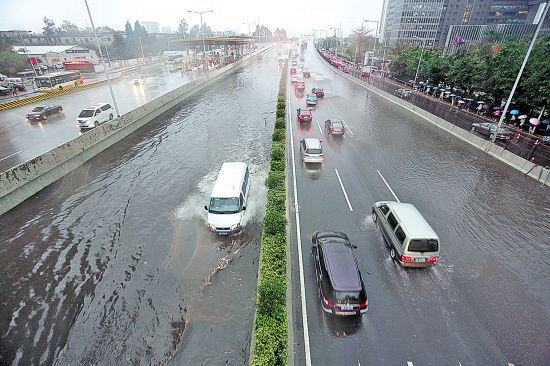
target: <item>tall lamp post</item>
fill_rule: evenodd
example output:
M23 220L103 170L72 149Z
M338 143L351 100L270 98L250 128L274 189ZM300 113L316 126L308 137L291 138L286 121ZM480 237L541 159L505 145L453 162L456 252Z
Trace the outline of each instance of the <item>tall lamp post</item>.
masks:
M142 56L142 63L145 63L144 57L144 53L141 39L144 38L146 38L146 36L140 36L139 39L140 45Z
M202 34L203 52L205 57L205 61L206 71L209 72L208 63L208 57L206 56L205 37L204 31L202 18L202 14L213 12L213 10L204 11L200 12L189 10L188 9L188 13L192 13L199 14L200 18Z
M88 5L87 0L84 0L86 6L90 21L94 34L96 45L99 51L100 57L106 76L110 92L117 115L117 117L120 117L119 109L118 108L110 80L109 72L105 65L100 45L98 36L97 35L96 29L93 22L90 10Z
M421 53L418 64L414 80L414 84L416 85L416 83L419 71L420 65L422 60L424 48L425 44L423 38L421 41ZM415 35L414 38L417 38Z
M337 28L330 27L329 29L332 30L334 30L334 39L336 39L336 32ZM337 55L337 49L336 51L336 57ZM332 39L331 41L331 46L332 44Z
M376 23L375 36L374 35L373 46L373 59L375 54L376 49L376 45L378 37L378 33L379 25L380 22L376 20L364 20L364 22L372 22Z
M32 68L35 75L36 77L37 75L37 73L34 67L34 65L30 59L30 56L28 50L24 41L21 33L20 32L20 37L24 48L29 62L30 63ZM32 31L27 31L27 35L28 34Z
M110 58L107 47L106 42L106 38L102 38L104 45L107 56L107 58L109 62L109 67L112 71L112 67Z

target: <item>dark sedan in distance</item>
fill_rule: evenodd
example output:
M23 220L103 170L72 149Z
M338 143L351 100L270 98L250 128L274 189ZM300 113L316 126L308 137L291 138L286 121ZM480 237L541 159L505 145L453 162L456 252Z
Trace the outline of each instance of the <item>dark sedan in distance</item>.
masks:
M59 105L49 104L51 105L39 106L34 108L31 112L26 115L27 120L46 120L50 115L55 114L61 113L63 109L60 105Z
M318 293L322 309L328 313L341 316L360 315L367 312L368 300L363 278L358 268L356 257L353 251L356 247L352 245L349 239L345 233L333 231L317 231L312 236L312 251L318 286Z
M485 135L488 135L490 139L494 139L498 124L490 122L486 122L484 123L473 123L471 127L471 132L478 132ZM514 133L514 131L508 128L501 126L498 131L496 135L496 139L510 139Z

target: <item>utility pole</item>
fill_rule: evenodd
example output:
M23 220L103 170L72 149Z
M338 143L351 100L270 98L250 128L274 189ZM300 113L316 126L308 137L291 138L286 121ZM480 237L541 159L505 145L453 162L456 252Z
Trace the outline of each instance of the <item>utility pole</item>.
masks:
M213 12L213 10L211 10L199 12L188 10L188 13L192 13L199 14L200 18L202 34L203 51L205 58L205 63L207 74L209 71L208 62L208 58L206 54L205 39L205 37L202 18L202 14Z

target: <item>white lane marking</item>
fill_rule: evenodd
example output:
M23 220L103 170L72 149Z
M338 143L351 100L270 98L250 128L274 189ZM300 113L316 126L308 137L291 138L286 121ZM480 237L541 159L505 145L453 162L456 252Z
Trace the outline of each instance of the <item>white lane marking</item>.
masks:
M514 364L512 363L508 363L508 366L514 366Z
M342 190L348 205L350 211L353 212L353 209L347 194L341 179L339 173L337 169L335 169L336 174L340 184Z
M287 104L287 115L289 116L290 122L288 125L290 132L291 155L292 161L293 180L294 200L296 227L297 241L299 265L300 285L301 304L304 340L304 345L306 362L306 366L311 366L311 358L309 340L309 335L307 315L308 314L306 304L305 284L301 242L301 233L299 217L299 211L297 193L295 158L292 131L293 127L291 115L288 111L289 104ZM288 99L290 102L290 90L288 93Z
M323 132L319 123L317 119L316 121L318 126L321 134L323 134Z
M1 159L0 160L1 161L9 158L24 151L25 150L20 150L22 151L19 151L15 153L9 155Z
M353 133L349 127L349 126L343 119L342 121L344 125L344 126L348 131L349 132L353 135Z
M377 170L378 173L387 187L390 191L394 197L397 201L397 202L401 202L400 201L392 189L389 185L386 180L380 172L381 171Z
M413 366L413 363L411 361L407 361L407 366Z
M362 366L361 365L359 361L358 359L357 363L358 361L358 366Z

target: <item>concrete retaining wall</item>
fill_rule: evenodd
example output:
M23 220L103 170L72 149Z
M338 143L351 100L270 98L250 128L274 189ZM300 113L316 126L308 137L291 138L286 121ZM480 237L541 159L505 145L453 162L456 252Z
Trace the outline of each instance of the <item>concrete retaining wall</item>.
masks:
M537 166L531 172L530 170L534 167L533 163L514 154L497 145L455 125L416 106L406 101L345 73L329 65L332 70L338 74L404 108L428 121L473 146L477 147L495 158L524 173L530 172L527 174L550 187L550 170L545 169L541 166ZM320 55L318 56L324 61Z
M218 70L214 70L203 76L183 86L153 100L127 113L41 155L2 173L0 177L0 215L6 212L34 194L78 167L99 153L178 104L188 97L194 94L225 74L236 69L249 60L254 60L257 54L263 51L258 51Z

